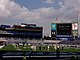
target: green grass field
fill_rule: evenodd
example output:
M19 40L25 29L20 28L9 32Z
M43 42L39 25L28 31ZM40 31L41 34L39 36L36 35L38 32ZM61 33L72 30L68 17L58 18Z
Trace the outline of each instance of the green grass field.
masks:
M56 51L53 46L50 46L48 50L48 47L44 45L45 46L37 46L36 49L37 50L31 49L31 45L27 45L23 47L22 45L18 45L17 47L13 45L9 44L11 45L7 45L0 49L0 51L31 51L44 52L56 52ZM80 48L68 47L64 47L62 51L62 48L59 48L59 51L62 52L80 52Z
M76 48L70 47L66 47L62 50L59 51L64 52L80 52L80 48Z
M9 51L16 51L16 50L13 45L7 45L2 48L0 50L3 50L6 51L4 50Z

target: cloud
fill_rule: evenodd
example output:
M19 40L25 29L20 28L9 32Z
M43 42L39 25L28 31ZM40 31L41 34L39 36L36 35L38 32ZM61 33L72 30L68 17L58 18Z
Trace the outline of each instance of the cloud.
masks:
M65 2L65 6L66 5L69 7L79 7L80 5L80 0L65 0L64 4Z
M46 36L46 34L49 35L50 34L50 30L51 26L50 28L51 23L60 22L64 22L62 21L66 22L70 22L78 20L77 19L77 12L80 8L79 5L80 7L80 0L60 0L57 2L55 3L58 3L60 6L60 8L56 9L53 7L42 7L37 9L31 10L30 10L26 7L20 5L14 2L14 0L13 1L11 0L0 0L0 22L3 23L7 23L12 24L13 21L13 25L15 23L25 22L26 23L35 23L40 26L43 26L44 30L45 31L43 31ZM44 0L45 2L49 3L52 2L50 3L54 2L55 4L54 0ZM59 19L59 20L56 21L56 17L60 18Z
M15 15L19 14L19 13L24 11L28 11L28 9L24 7L22 7L14 2L15 1L7 0L0 0L0 12L1 18L2 16L8 18L6 17L13 16L15 13Z
M9 10L7 8L6 10L6 5L9 0L6 0L4 3L4 0L0 0L0 18L6 18L10 16L11 14Z
M43 2L48 3L54 3L54 0L43 0Z

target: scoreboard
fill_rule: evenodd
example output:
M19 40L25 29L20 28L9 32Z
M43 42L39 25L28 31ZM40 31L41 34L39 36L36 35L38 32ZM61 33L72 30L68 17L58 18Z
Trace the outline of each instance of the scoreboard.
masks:
M72 37L72 23L52 23L51 26L51 36L54 41L54 39L58 40L56 39L60 40L65 39L65 40L69 40L70 39L71 41Z
M72 29L72 24L70 23L65 23L63 24L57 24L57 35L71 35Z

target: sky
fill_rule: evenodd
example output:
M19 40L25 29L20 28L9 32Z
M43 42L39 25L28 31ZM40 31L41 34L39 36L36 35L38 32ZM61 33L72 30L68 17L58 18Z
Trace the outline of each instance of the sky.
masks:
M80 23L80 17L79 19L80 15L79 13L80 9L80 0L0 0L0 24L6 24L10 25L24 23L33 23L38 25L39 26L43 27L43 34L46 35L50 35L51 29L51 23L60 22L70 22L77 21L77 18ZM56 16L58 19L59 20L56 20ZM80 33L80 29L79 30L79 35ZM80 26L78 27L80 28Z

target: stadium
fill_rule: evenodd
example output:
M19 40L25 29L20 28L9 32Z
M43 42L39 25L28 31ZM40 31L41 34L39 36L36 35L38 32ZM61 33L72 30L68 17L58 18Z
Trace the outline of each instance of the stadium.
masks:
M7 59L11 57L11 59L15 60L12 58L20 59L21 57L21 60L23 60L23 57L26 57L27 60L31 59L29 58L37 60L38 59L37 57L39 57L39 58L44 60L44 59L46 59L41 57L46 57L47 60L49 60L49 58L54 59L52 58L57 59L62 59L66 58L67 59L71 59L72 56L75 56L80 57L80 41L77 39L78 35L78 27L76 22L74 23L51 23L51 40L47 40L43 39L43 27L39 27L35 25L37 24L28 24L22 23L19 25L15 25L11 26L7 25L1 25L0 28L0 58L2 58ZM76 28L75 26L76 24Z

